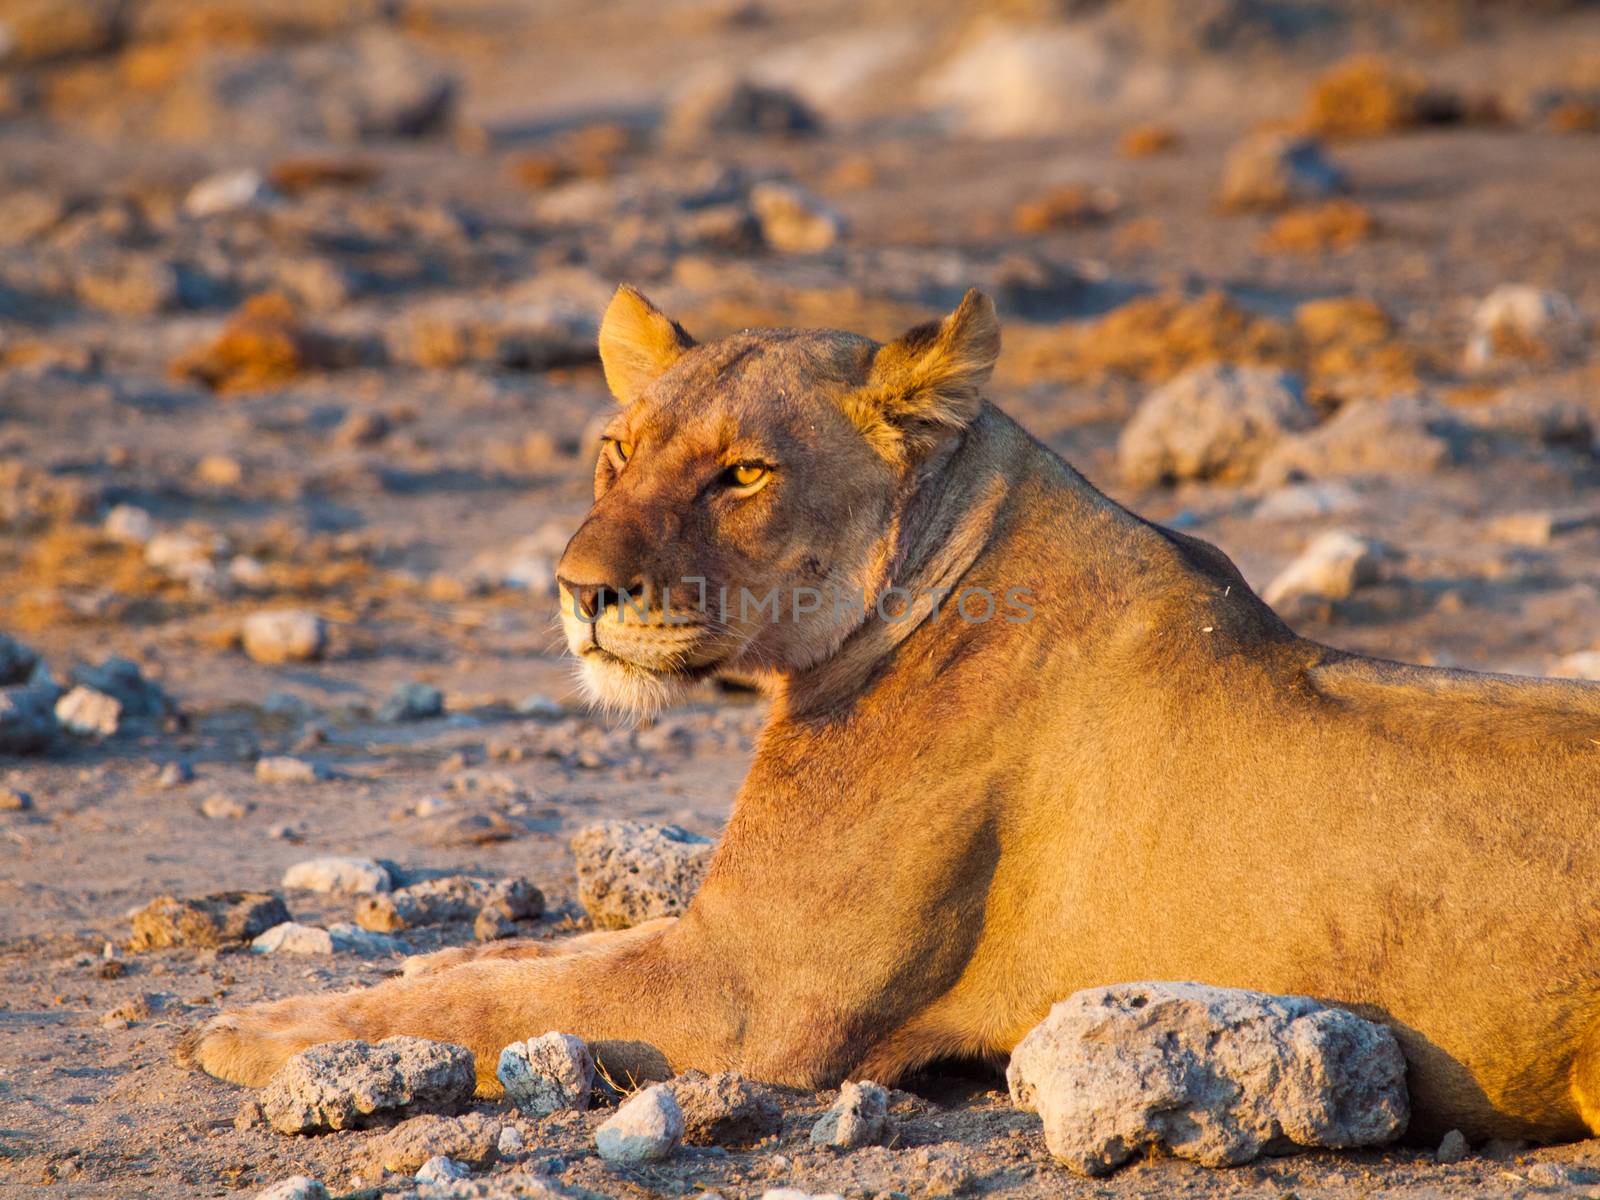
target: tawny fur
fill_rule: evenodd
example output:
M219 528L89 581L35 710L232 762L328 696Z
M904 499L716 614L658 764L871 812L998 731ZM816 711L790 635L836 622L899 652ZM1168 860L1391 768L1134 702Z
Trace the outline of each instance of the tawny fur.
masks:
M665 689L724 667L770 680L773 710L702 890L683 918L562 947L522 945L436 959L415 975L351 994L300 997L222 1015L198 1032L189 1050L215 1076L258 1085L293 1051L326 1038L419 1034L470 1046L487 1090L501 1046L552 1029L580 1035L625 1072L737 1069L765 1080L822 1087L850 1075L886 1080L943 1055L1003 1056L1055 1001L1084 986L1162 978L1312 995L1389 1024L1407 1053L1416 1133L1561 1139L1600 1129L1600 903L1600 687L1410 667L1349 655L1297 637L1254 595L1221 551L1122 510L976 394L998 347L986 301L886 348L848 334L760 330L692 349L625 294L626 370L612 371L618 339L602 334L607 370L625 404L613 433L636 447L628 464L598 466L595 507L559 566L567 585L642 583L662 614L660 589L688 574L755 590L839 581L879 596L888 587L1031 588L1033 619L968 623L950 605L919 604L905 621L828 612L775 622L697 610L693 625L574 621L570 586L562 599L568 635L603 696L627 701L645 678ZM718 472L755 454L774 465L771 485L743 502L717 491Z

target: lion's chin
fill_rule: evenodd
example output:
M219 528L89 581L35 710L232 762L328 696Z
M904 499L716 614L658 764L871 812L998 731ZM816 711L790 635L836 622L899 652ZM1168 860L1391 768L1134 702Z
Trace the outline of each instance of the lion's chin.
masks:
M649 717L676 702L705 672L682 673L656 671L597 648L593 648L581 655L578 664L580 685L588 702L608 715L618 717Z

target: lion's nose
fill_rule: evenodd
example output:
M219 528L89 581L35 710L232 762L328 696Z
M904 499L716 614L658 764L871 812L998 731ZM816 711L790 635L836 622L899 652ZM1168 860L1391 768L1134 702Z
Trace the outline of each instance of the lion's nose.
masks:
M558 576L558 583L572 597L576 611L586 620L593 621L609 607L621 608L624 603L640 603L644 586L636 580L620 587L608 584L580 583Z

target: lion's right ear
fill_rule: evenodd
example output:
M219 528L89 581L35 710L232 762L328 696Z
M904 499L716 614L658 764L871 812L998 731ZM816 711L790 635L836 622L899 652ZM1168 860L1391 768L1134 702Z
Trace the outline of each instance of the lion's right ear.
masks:
M618 288L605 313L599 330L598 347L607 385L616 399L625 406L632 404L651 383L673 365L695 343L687 332L653 305L644 295L630 285L624 284Z

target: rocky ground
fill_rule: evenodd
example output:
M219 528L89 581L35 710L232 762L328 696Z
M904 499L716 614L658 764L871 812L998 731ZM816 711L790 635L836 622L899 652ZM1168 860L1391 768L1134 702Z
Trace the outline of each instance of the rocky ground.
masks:
M552 621L551 563L585 509L604 390L592 349L597 315L618 279L633 280L701 337L752 324L836 325L886 337L984 286L1007 324L993 398L1120 501L1219 544L1307 635L1387 657L1491 670L1600 677L1600 355L1600 13L1591 5L1161 2L874 5L149 0L0 1L0 628L44 662L0 661L0 1192L96 1196L245 1195L301 1171L339 1191L416 1186L384 1164L380 1129L290 1137L238 1116L246 1094L175 1065L179 1035L225 1005L382 979L410 952L472 941L471 919L401 929L379 955L252 953L244 941L135 950L130 913L157 897L277 891L296 922L322 927L356 917L355 898L283 886L287 867L324 854L378 858L410 877L526 878L544 893L544 916L509 926L536 937L589 929L568 840L600 819L631 818L716 834L762 721L758 696L713 688L649 726L617 727L580 708ZM472 1121L517 1127L525 1145L475 1174L505 1187L537 1178L613 1196L797 1189L858 1195L1418 1195L1595 1189L1600 1149L1488 1146L1441 1165L1432 1146L1282 1158L1222 1171L1156 1158L1089 1181L1051 1162L1037 1116L1016 1110L992 1070L955 1063L901 1083L890 1144L840 1152L808 1138L833 1095L780 1093L781 1125L752 1147L690 1146L663 1164L621 1169L598 1158L593 1135L609 1109L532 1118L483 1103Z

